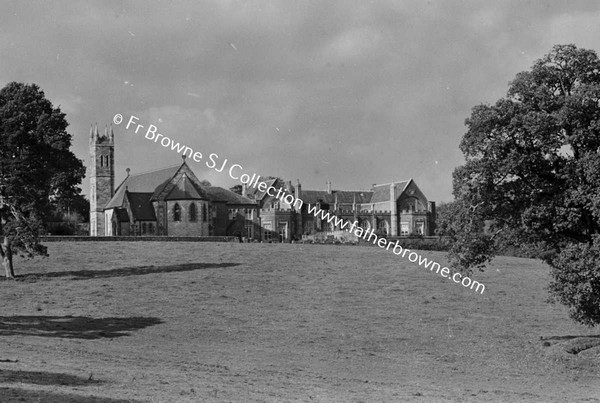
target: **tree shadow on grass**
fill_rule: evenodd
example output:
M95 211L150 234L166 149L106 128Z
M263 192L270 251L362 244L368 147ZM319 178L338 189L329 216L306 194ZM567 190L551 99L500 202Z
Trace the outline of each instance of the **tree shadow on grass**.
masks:
M130 332L163 323L160 319L152 317L100 318L65 316L0 316L0 336L31 336L82 339L116 338L130 335Z
M88 396L73 394L50 392L39 390L28 390L17 388L0 387L0 395L2 403L19 402L33 402L56 403L137 403L140 401L132 400L115 399L103 397Z
M51 278L72 277L72 280L78 280L98 278L124 277L128 276L141 275L160 273L167 273L180 272L209 269L214 268L224 268L237 266L240 263L189 263L184 264L161 266L144 266L117 268L105 270L76 270L72 271L68 270L58 272L38 273L32 273L17 276L17 280L22 281L32 282L42 278Z
M562 341L566 341L579 338L600 338L600 335L566 335L564 336L549 336L545 337L541 335L540 340L544 341L549 340Z
M21 383L41 385L52 385L75 386L95 385L105 383L104 381L91 379L88 377L83 377L62 373L57 373L37 371L26 371L8 370L0 369L0 383Z

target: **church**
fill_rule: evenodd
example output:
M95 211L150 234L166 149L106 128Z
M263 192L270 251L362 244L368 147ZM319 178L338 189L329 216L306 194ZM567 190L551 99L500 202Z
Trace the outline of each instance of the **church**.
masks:
M126 178L115 188L114 147L114 131L107 127L102 135L95 126L90 131L90 236L236 236L255 241L274 242L288 242L319 234L333 234L340 230L335 224L309 212L310 206L315 206L337 217L354 222L366 230L372 230L383 236L433 235L435 227L435 203L428 200L412 179L384 184L374 184L369 191L333 190L329 181L326 190L303 190L299 180L293 187L290 181L272 179L266 182L268 186L284 190L304 202L299 206L292 206L256 188L249 189L244 185L241 194L200 181L183 157L182 164L142 173L131 173L128 168Z

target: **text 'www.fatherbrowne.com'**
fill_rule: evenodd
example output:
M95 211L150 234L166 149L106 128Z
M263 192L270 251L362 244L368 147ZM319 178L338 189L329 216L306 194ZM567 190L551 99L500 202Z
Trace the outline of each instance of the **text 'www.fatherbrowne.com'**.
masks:
M485 285L462 275L460 272L453 272L447 267L443 267L438 263L422 256L416 252L402 247L397 240L393 242L375 234L374 229L366 230L359 226L357 221L351 222L330 214L329 211L322 210L316 205L307 205L308 213L339 228L351 233L359 238L378 246L386 250L391 250L396 255L407 259L411 262L430 270L451 281L482 294L485 289ZM217 153L210 153L205 163L207 167L221 173L226 170L230 177L241 182L249 188L253 187L299 210L305 205L301 199L292 194L287 193L284 189L273 187L261 180L260 175L246 173L240 164L228 164L228 159L221 160ZM203 160L203 154L187 145L175 141L159 132L157 127L151 124L146 127L139 123L139 118L131 115L125 128L134 132L134 134L143 133L146 139L194 160L199 163ZM122 114L116 114L112 120L117 126L123 122Z

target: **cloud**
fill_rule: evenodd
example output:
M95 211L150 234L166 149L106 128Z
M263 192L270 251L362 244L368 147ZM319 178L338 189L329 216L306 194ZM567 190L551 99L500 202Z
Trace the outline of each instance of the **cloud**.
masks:
M451 170L463 161L458 148L471 107L481 102L492 102L506 93L507 84L517 72L527 69L556 43L573 43L590 48L597 46L599 9L595 1L553 2L491 1L329 1L317 2L220 0L216 1L156 2L149 6L142 2L60 3L11 2L4 5L0 18L1 79L39 83L50 99L67 113L77 155L87 159L87 135L90 123L108 124L115 113L138 116L143 122L158 124L165 133L203 150L217 152L257 172L301 180L305 189L323 187L327 179L340 188L366 189L373 183L413 177L429 197L437 201L451 199ZM117 170L121 173L126 165L139 172L179 162L177 155L117 128Z

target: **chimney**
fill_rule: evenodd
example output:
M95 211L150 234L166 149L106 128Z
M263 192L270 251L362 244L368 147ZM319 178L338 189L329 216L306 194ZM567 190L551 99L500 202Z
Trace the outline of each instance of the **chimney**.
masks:
M297 183L295 191L295 195L296 199L301 199L301 185L299 181L299 179L297 179Z
M242 185L242 196L247 197L247 185L248 184L244 183Z
M332 193L331 182L332 181L327 181L327 193L330 194Z

